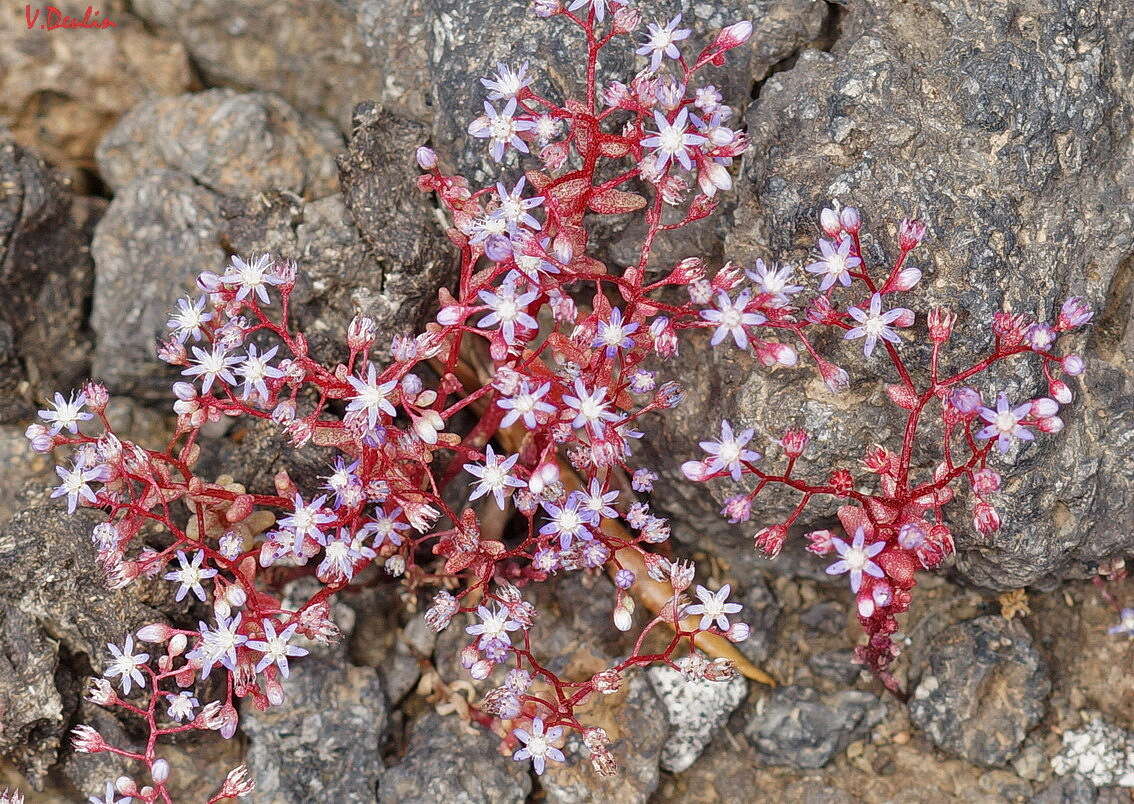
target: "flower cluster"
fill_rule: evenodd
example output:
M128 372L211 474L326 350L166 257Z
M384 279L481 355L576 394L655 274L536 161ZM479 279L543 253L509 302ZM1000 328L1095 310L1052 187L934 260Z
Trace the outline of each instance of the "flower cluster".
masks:
M860 242L861 216L853 206L821 211L817 258L804 269L820 278L814 293L795 283L795 268L756 263L754 270L718 273L715 298L707 288L692 288L693 299L705 303L702 326L713 330L712 344L723 344L729 336L737 348L753 350L767 364L770 353L760 333L791 333L817 364L818 372L832 393L848 388L848 373L819 354L813 343L815 329L834 329L844 340L861 342L864 360L887 359L901 381L885 388L904 425L902 441L892 450L878 444L865 446L860 469L830 468L825 477L809 481L796 476L812 434L798 429L786 430L777 445L786 461L778 471L761 463L761 455L748 447L755 430L736 433L731 422L722 422L720 439L701 443L708 457L683 463L683 473L691 480L756 478L752 491L727 498L722 511L734 523L750 520L757 495L773 486L789 487L801 499L784 521L761 528L755 535L755 548L773 559L814 498L825 495L847 501L837 510L844 536L825 530L806 532L807 549L818 556L835 555L827 573L847 576L868 641L856 651L859 661L873 669L891 690L901 692L887 669L899 651L891 636L898 628L896 616L908 608L917 571L935 568L955 550L946 508L963 482L971 488L973 529L988 535L1001 526L992 498L1002 485L995 458L1037 437L1062 431L1061 407L1073 400L1066 378L1082 374L1085 362L1076 354L1057 355L1052 349L1060 336L1089 322L1093 313L1081 298L1068 298L1052 322L1036 321L1023 314L998 313L992 318L992 348L969 363L943 368L957 315L946 308L931 309L923 318L924 330L915 329L916 314L893 301L917 285L923 275L908 259L925 236L925 224L908 219L899 226L896 260L880 279L868 263ZM1039 359L1048 394L1013 400L1005 390L982 392L976 385L984 372L1002 361L1029 355ZM928 341L930 358L923 370L912 371L899 349L918 336ZM936 447L939 462L923 471L914 465L914 456Z
M355 583L400 582L407 595L432 594L425 621L439 631L459 617L471 620L460 662L474 679L502 678L470 714L537 770L559 760L566 730L579 732L600 774L616 766L604 731L579 721L575 711L593 695L617 691L629 672L655 662L681 663L690 677L721 680L740 672L758 674L731 645L749 636L728 586L686 597L695 569L652 551L669 537L669 524L635 496L650 489L657 473L632 461L644 415L678 406L683 393L645 364L677 353L679 331L702 323L696 304L667 304L665 289L706 283L704 262L689 258L653 282L645 276L655 238L710 214L716 193L732 186L727 168L748 146L716 89L695 77L751 35L750 23L730 25L694 58L682 56L680 18L649 27L639 51L648 65L626 83L596 80L598 53L617 37L633 37L642 15L617 0L579 0L570 7L538 0L535 11L580 27L587 41L585 97L555 103L537 94L538 79L525 65L502 65L486 80L485 113L468 126L498 163L537 149L542 165L474 191L464 177L443 172L432 150L417 151L421 189L435 193L452 224L448 234L461 256L456 296L442 289L436 321L419 334L395 336L386 366L371 359L378 327L364 316L349 324L341 361L328 367L314 358L287 313L299 266L270 256L234 257L222 273L201 272L195 293L177 302L157 354L182 374L173 386L176 435L166 449L150 449L116 435L106 416L108 390L93 381L68 399L61 395L26 432L35 450L72 449L53 495L106 514L91 535L110 585L121 588L141 577L167 583L175 599L199 603L200 623L150 624L111 649L103 677L91 681L90 700L129 711L147 723L149 738L138 751L112 745L88 725L74 730L77 751L114 753L145 765L147 784L123 776L106 795L167 802L169 763L158 755L159 738L199 728L234 736L242 703L266 709L286 699L285 681L311 644L337 638L329 607L334 594ZM604 571L613 579L612 624L624 632L635 628L636 599L644 603L633 646L623 658L589 679L561 679L543 664L530 632L539 612L525 597L525 588L563 573ZM270 421L290 444L323 449L328 470L320 486L303 488L281 471L269 493L196 475L201 428L229 416ZM617 270L590 255L590 216L642 212L646 229L637 264ZM243 766L230 773L209 802L244 795L253 787ZM306 576L317 579L319 591L298 602L283 592L282 581ZM720 326L742 333L757 318L721 308ZM753 453L721 451L720 461L751 461ZM752 340L785 361L790 349Z

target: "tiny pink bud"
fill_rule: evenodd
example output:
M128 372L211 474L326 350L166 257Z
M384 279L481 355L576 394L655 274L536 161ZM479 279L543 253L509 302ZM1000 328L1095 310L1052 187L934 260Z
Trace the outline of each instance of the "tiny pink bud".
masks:
M1078 376L1082 374L1085 369L1085 361L1078 355L1072 354L1064 357L1061 363L1064 372L1071 376Z
M1065 382L1058 380L1052 380L1049 384L1049 391L1051 396L1059 403L1063 405L1069 404L1073 398L1072 392Z
M642 13L634 8L627 6L623 6L616 11L613 17L613 32L616 34L625 34L630 33L637 29L641 23L642 19Z
M82 393L85 395L88 407L97 414L104 412L109 400L109 393L105 385L92 381L84 385Z
M836 238L843 230L837 210L829 208L824 208L820 214L820 227L829 237Z
M419 167L424 170L433 170L437 165L438 161L436 153L431 148L424 146L419 146L416 151L416 160Z
M754 545L757 550L763 552L767 558L772 559L779 555L787 533L787 528L782 525L775 525L759 530L754 537Z
M169 773L169 764L165 759L157 758L151 766L151 775L153 780L159 784L163 783L168 779Z
M896 308L893 312L899 313L892 323L896 327L909 327L913 325L915 318L913 311L906 308Z
M908 267L899 272L887 285L885 290L889 292L896 292L907 291L913 288L920 281L922 274L920 269L913 267ZM907 326L910 324L900 325L901 326Z
M811 553L822 556L830 553L833 549L832 539L835 534L829 530L817 530L806 533L805 536L809 543L806 549Z
M748 41L752 34L753 28L752 23L748 21L741 21L728 26L721 30L710 47L709 51L722 51L736 47Z
M1064 422L1059 416L1051 416L1039 419L1036 426L1043 432L1049 434L1054 434L1060 432L1064 427Z
M704 481L707 476L707 472L704 464L700 461L687 461L681 464L681 470L687 479L696 482Z
M810 440L810 436L807 431L800 429L791 429L786 431L780 440L781 445L786 453L789 457L798 457L803 454Z
M861 224L861 219L859 211L854 207L846 206L841 209L839 213L839 220L844 229L853 234L859 231Z
M167 625L158 623L144 626L137 631L137 638L143 642L160 643L165 642L173 634L173 630Z
M1057 414L1059 410L1059 405L1055 400L1045 397L1032 400L1031 407L1031 415L1037 418L1043 418L1053 416Z

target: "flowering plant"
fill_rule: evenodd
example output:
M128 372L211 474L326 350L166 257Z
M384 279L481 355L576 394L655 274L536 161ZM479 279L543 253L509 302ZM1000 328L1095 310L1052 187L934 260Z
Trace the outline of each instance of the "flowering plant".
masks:
M906 219L899 227L896 260L880 279L869 264L860 240L861 218L856 208L823 209L817 259L805 269L821 278L816 294L805 294L788 266L767 266L761 261L743 277L736 271L714 288L693 286L694 296L707 303L716 290L715 308L700 313L715 329L712 342L719 345L731 334L735 346L764 355L754 333L765 327L795 333L831 392L845 391L849 380L846 371L822 357L810 342L815 328L833 328L847 340L861 340L865 359L871 359L879 347L900 378L886 388L887 397L905 419L901 441L894 451L877 444L865 448L860 468L877 479L872 483L844 468L835 468L819 480L809 481L797 477L797 465L812 435L803 430L788 429L778 441L786 462L779 472L757 466L762 456L748 447L755 430L735 432L730 422L722 422L720 439L701 443L709 458L683 463L684 475L694 481L750 476L757 480L750 492L729 497L721 511L735 524L749 519L757 495L771 487L784 486L799 494L800 500L783 522L760 529L754 537L756 549L773 559L813 498L826 495L847 501L837 510L844 536L823 529L806 533L807 550L821 556L836 554L826 573L848 576L868 642L855 650L858 661L872 669L893 693L904 695L888 669L899 650L891 635L899 628L895 616L907 610L918 570L935 568L955 550L945 508L955 498L957 483L968 483L973 494L972 524L982 534L999 530L1000 517L988 497L1001 488L1001 475L990 465L996 453L1006 454L1015 443L1033 441L1036 431L1051 435L1063 429L1059 406L1069 404L1073 394L1062 377L1081 375L1085 363L1076 353L1059 357L1051 350L1059 336L1090 322L1093 313L1080 297L1068 298L1053 323L1037 322L1022 314L997 313L993 316L991 349L971 363L942 368L957 316L940 306L927 312L925 335L932 349L927 374L918 381L897 348L905 342L897 330L914 326L915 312L889 301L918 284L923 273L907 260L926 234L924 223ZM1000 361L1029 355L1038 356L1050 395L1014 401L1000 391L991 406L971 383ZM919 472L913 458L936 446L939 460L931 469ZM747 277L751 284L731 298Z
M767 679L730 645L749 636L725 585L714 592L697 585L695 604L684 595L695 577L692 564L668 560L648 549L669 538L669 524L632 496L649 491L656 474L628 463L644 415L677 406L682 392L643 366L652 355L675 355L679 329L703 326L695 305L662 301L665 289L703 281L704 262L689 258L660 278L647 278L654 238L711 214L716 193L731 186L727 166L748 147L746 137L726 125L731 113L711 84L694 87L695 76L751 36L748 22L728 26L691 61L676 46L690 34L675 20L651 27L639 51L650 65L628 83L596 83L599 51L640 27L641 15L618 0L577 0L569 7L537 0L536 14L561 17L582 30L587 44L585 97L558 103L538 95L526 64L486 79L485 114L468 126L497 162L538 147L542 168L473 192L464 178L442 172L432 150L418 150L422 189L435 192L453 224L448 234L461 256L456 295L442 289L437 319L420 334L394 337L389 365L372 362L376 325L362 316L350 323L342 363L321 365L292 326L289 305L299 267L289 260L234 256L223 274L200 273L198 297L179 300L158 355L185 377L174 385L176 433L166 449L149 449L120 437L107 419L108 390L94 381L66 399L60 393L27 433L35 450L74 449L54 496L107 514L91 535L111 586L122 587L142 576L170 581L176 598L207 604L209 611L195 628L156 622L112 646L103 677L91 680L89 699L143 719L149 736L137 751L110 744L89 725L73 730L78 751L111 752L146 766L148 784L126 776L108 785L106 795L168 802L169 763L157 754L159 737L206 728L231 738L239 725L238 698L261 709L282 703L292 663L307 653L302 641L329 642L339 635L330 615L331 598L377 564L412 593L435 588L425 621L441 631L459 615L472 615L460 661L474 679L485 679L500 666L502 679L470 713L538 772L564 757L557 746L566 728L580 732L599 773L614 772L607 734L578 720L575 709L594 694L615 692L632 669L659 661L681 667L690 678L726 679L740 672ZM589 679L561 679L542 663L530 630L539 613L522 591L559 573L604 569L614 581L612 623L623 632L634 628L634 593L651 612L627 656ZM229 416L273 421L293 445L325 448L328 470L321 489L302 488L285 472L277 473L271 493L254 493L227 476L212 480L196 475L202 427ZM637 263L617 272L589 254L588 214L612 215L643 213L646 227ZM243 765L230 773L209 801L246 795L253 784ZM280 581L314 575L319 591L291 605ZM207 678L224 675L218 698L202 703ZM514 513L523 519L517 536L504 528ZM669 628L651 651L646 638ZM154 541L154 525L169 536Z
M485 110L467 129L499 163L536 149L540 165L475 192L424 146L417 153L421 189L435 193L451 223L448 235L460 257L456 291L440 290L437 318L420 334L395 336L388 366L370 359L377 327L363 316L349 324L342 362L323 366L292 325L289 305L299 267L287 260L233 257L224 274L201 273L198 297L179 300L158 355L186 377L174 385L177 434L165 450L149 449L117 436L105 414L109 392L97 382L55 402L27 432L35 450L75 449L53 495L107 514L91 535L112 587L143 577L169 580L177 600L193 598L210 610L196 628L151 623L114 646L103 677L91 681L90 700L141 717L149 737L137 751L111 745L90 726L74 729L77 750L114 753L145 765L150 784L123 777L107 787L106 800L169 801L168 764L157 752L158 738L199 728L235 734L238 698L262 709L282 703L292 662L308 653L301 640L329 642L339 635L330 615L333 596L379 566L413 595L431 591L426 621L440 631L460 615L472 619L459 661L475 680L500 679L469 714L538 772L565 758L559 748L567 729L579 732L599 774L615 771L606 732L581 721L576 710L594 694L616 692L632 669L664 661L692 678L723 680L739 673L770 682L731 646L749 636L727 584L714 591L693 584L695 568L652 551L669 537L669 524L633 495L650 491L656 474L631 462L646 414L677 407L683 392L646 366L676 354L683 330L712 330L711 342L752 350L764 365L796 365L798 352L775 336L798 339L834 391L846 385L846 374L820 356L808 336L814 326L836 327L863 341L867 358L880 346L903 378L889 393L909 420L899 456L872 448L866 466L881 477L878 493L862 492L846 469L813 486L792 476L809 436L793 430L781 440L788 464L778 476L758 468L751 435L723 422L720 440L703 444L711 457L683 466L692 479L758 477L757 487L724 507L734 521L746 520L759 490L779 482L804 495L788 521L757 534L757 544L773 556L812 496L829 493L850 500L841 513L848 537L810 533L811 550L841 556L829 571L849 574L871 640L859 656L887 682L893 615L906 608L916 566L935 567L953 548L941 518L953 482L966 477L983 496L1000 482L986 463L991 447L1059 428L1055 413L1071 392L1052 375L1052 397L989 409L965 382L997 361L1029 351L1073 374L1082 362L1048 352L1055 335L1090 318L1079 301L1068 302L1055 327L998 316L994 352L970 368L941 378L936 363L954 320L942 310L929 314L933 356L929 386L920 393L896 350L896 329L914 324L912 311L882 308L889 295L910 289L921 275L905 261L925 232L919 223L902 224L899 258L885 282L875 284L863 259L855 210L824 211L820 259L807 269L822 276L819 293L801 306L790 269L758 263L747 275L729 264L710 279L704 261L693 256L664 271L650 263L655 239L709 215L731 182L728 167L748 146L716 89L699 75L752 35L746 21L724 28L697 56L686 59L680 18L650 26L637 51L649 64L628 82L597 80L598 53L640 27L642 15L619 0L534 0L535 13L577 26L587 42L584 96L557 102L540 95L526 65L501 66L485 85ZM542 662L530 631L539 613L523 591L560 573L604 570L613 578L612 622L619 631L635 630L635 598L650 612L626 656L587 679L561 679ZM282 470L269 493L255 493L227 476L213 480L196 475L202 427L228 416L272 421L294 445L325 449L328 472L321 488L302 488ZM593 216L640 214L646 226L634 264L616 269L590 254ZM944 458L931 479L910 482L910 462L919 416L934 399L942 404ZM248 794L253 785L244 766L231 771L209 802ZM280 580L306 576L320 582L310 598L286 602ZM833 302L836 288L865 289L844 312ZM219 696L202 704L204 681L222 674ZM996 513L981 501L977 525L990 527Z

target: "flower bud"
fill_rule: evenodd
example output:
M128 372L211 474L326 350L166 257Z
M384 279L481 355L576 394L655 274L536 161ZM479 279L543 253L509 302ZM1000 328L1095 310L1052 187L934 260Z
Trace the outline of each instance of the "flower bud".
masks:
M614 578L615 586L620 589L628 589L633 585L635 578L633 571L624 568L617 571Z
M708 50L719 52L736 47L748 41L752 34L753 28L751 21L741 21L728 26L721 30Z
M107 749L106 743L98 731L88 725L80 725L75 727L71 730L72 740L72 745L77 752L84 753L99 753Z
M161 784L167 780L169 775L169 765L167 761L161 758L154 760L151 766L151 776L154 782Z
M142 641L153 643L162 643L169 639L174 631L167 625L158 623L144 626L137 631L137 638Z
M820 213L819 219L822 230L831 238L837 238L843 230L837 210L829 208L824 208Z
M460 305L447 305L441 309L437 316L437 322L443 326L453 326L459 324L467 314L467 308Z
M1053 416L1057 414L1059 410L1059 404L1051 398L1042 397L1036 399L1031 402L1031 415L1036 418L1043 418Z
M747 623L741 622L733 622L726 633L726 636L730 642L737 643L744 642L749 638L751 631L750 627Z
M817 530L806 533L805 537L810 544L806 547L807 551L819 556L828 555L833 549L832 538L834 538L833 532L829 530Z
M642 20L641 12L634 8L627 6L622 6L613 14L613 25L612 29L614 34L627 34L632 32L638 28Z
M184 652L188 644L188 639L186 635L182 633L178 633L171 638L167 647L168 656L175 657Z
M613 613L613 621L616 628L620 631L624 632L629 631L632 626L632 617L633 603L631 598L623 598L615 607Z
M49 430L41 424L33 423L26 428L25 432L25 436L29 441L31 447L35 452L42 453L50 452L54 447L54 439Z
M360 351L367 351L375 340L377 333L377 326L373 319L365 316L356 315L349 324L347 335L347 344L350 349Z
M1079 355L1071 354L1062 359L1061 364L1063 371L1070 376L1078 376L1082 374L1085 369L1085 362Z
M437 156L434 150L426 146L419 146L416 151L416 160L419 167L424 170L433 170L437 165L438 161Z
M859 211L855 207L846 206L841 209L839 213L839 219L842 226L845 230L853 234L859 231L861 224L861 219Z
M889 281L884 289L887 292L898 292L907 291L913 288L920 280L922 276L921 270L915 267L907 267L900 271L893 279ZM910 324L896 324L899 326L909 326L912 322L912 315Z
M687 479L696 482L704 481L709 475L703 462L699 461L686 461L681 464L681 470Z
M979 392L970 387L959 387L952 390L949 394L948 398L949 404L959 412L967 416L974 416L983 406L983 400Z
M831 363L825 360L820 359L818 365L821 376L829 391L833 393L841 393L846 391L849 387L849 377L846 371Z
M105 385L92 381L85 383L82 393L86 398L86 405L96 414L104 412L109 400L109 394Z
M1060 405L1067 405L1072 401L1073 397L1072 392L1065 382L1058 380L1052 380L1049 384L1049 393Z
M1060 432L1064 427L1064 422L1059 416L1050 416L1038 420L1036 426L1043 432L1049 434L1054 434Z

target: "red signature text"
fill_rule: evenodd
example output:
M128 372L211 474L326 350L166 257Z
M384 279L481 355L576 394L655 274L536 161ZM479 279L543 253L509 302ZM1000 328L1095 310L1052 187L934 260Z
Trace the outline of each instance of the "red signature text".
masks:
M65 14L53 5L34 9L29 3L25 8L25 19L28 30L38 27L43 30L70 29L103 29L116 27L116 23L107 18L100 18L101 11L88 6L82 18L71 17Z

